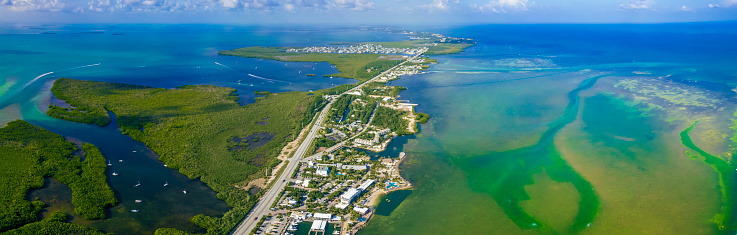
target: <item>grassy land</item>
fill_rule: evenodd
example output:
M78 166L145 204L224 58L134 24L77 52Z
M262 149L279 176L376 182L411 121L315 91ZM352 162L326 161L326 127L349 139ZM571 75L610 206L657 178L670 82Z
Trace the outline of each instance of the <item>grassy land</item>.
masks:
M401 60L395 60L376 54L342 54L320 53L306 53L284 52L288 48L274 47L247 47L233 50L220 51L219 55L237 56L249 58L257 58L291 62L327 62L335 66L340 73L327 75L324 76L330 76L356 79L362 82L374 77L384 71L403 61Z
M245 186L249 181L263 176L265 171L279 163L276 157L289 140L288 136L309 123L314 115L325 103L319 95L311 96L304 92L269 93L257 98L255 103L240 107L233 89L213 86L183 86L177 89L167 89L111 83L75 80L62 78L55 82L51 92L71 104L87 107L91 115L101 114L103 120L91 123L108 123L110 118L105 109L114 112L118 119L118 124L124 134L144 143L160 155L160 160L193 179L198 178L218 193L218 198L224 200L233 208L221 218L198 215L192 221L207 229L209 233L226 233L237 224L256 202L247 192L234 186ZM255 133L269 133L275 136L270 141L260 148L230 151L228 146L233 136L247 136ZM89 118L61 114L56 116L67 120L90 123ZM269 123L265 125L256 124L268 118ZM163 232L176 230L164 229Z
M29 190L35 188L42 188L44 184L44 177L52 177L69 186L72 191L72 201L75 213L80 215L87 219L101 219L105 217L105 209L117 203L112 189L107 185L105 172L106 168L105 159L97 148L90 144L84 144L85 157L84 161L74 155L74 151L78 150L71 142L65 141L62 136L20 120L11 122L5 127L0 129L0 186L0 232L19 227L37 220L37 214L45 204L39 201L30 202L25 199ZM68 225L56 226L58 221L52 226L44 221L27 225L39 229L43 228L58 227L59 231L77 231L75 230L62 230L66 228L72 229L80 227ZM15 234L26 234L37 229L22 229Z
M704 151L694 144L689 135L689 134L695 127L698 122L694 123L679 134L683 145L696 152L703 157L704 162L711 166L717 174L719 179L719 185L721 200L722 202L721 213L714 216L712 222L716 224L720 230L733 230L737 225L732 222L734 208L733 199L733 189L737 188L736 182L737 178L734 171L735 167L721 158L712 155Z
M467 48L473 46L475 46L475 44L463 43L438 43L437 45L430 48L428 50L425 54L426 55L437 55L452 54L456 54L462 52Z

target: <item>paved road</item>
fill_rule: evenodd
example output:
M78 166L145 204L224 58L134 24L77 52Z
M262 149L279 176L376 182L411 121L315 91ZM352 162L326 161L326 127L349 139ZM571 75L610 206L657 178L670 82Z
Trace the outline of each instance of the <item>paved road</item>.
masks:
M292 174L296 168L300 166L300 160L305 154L310 145L313 140L330 108L334 101L334 99L324 107L305 139L299 146L283 172L276 180L276 182L259 201L246 217L233 232L233 234L241 235L244 234L249 234L254 228L263 216L267 215L270 211L270 208L274 201L277 200L280 193L289 182L288 179L291 179ZM410 60L415 59L423 54L421 53L410 58L369 80L341 94L340 95L360 89L366 84L372 82Z

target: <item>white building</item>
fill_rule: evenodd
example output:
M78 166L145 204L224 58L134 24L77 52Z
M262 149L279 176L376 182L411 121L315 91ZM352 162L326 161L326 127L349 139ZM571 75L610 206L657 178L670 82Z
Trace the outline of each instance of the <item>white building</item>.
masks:
M319 220L315 220L312 224L310 230L311 231L321 231L319 232L325 231L325 228L327 224L327 221Z
M359 195L361 191L355 188L350 188L340 196L342 202L345 203L349 203Z
M335 207L341 209L345 209L350 205L347 203L339 202L341 203L336 204Z
M307 179L303 181L302 182L301 186L307 188L309 185L310 180L308 179Z
M354 207L353 210L360 213L361 214L366 214L368 212L368 208L356 207Z
M311 217L312 215L312 214L308 212L301 211L299 212L292 212L290 216L290 218L293 218L299 220L304 220L308 217Z
M376 144L376 141L372 139L373 140L369 140L356 138L353 142L357 144L360 144L368 146L372 146Z
M366 181L360 185L358 189L362 191L366 191L366 189L372 185L375 181L372 179L370 179Z
M323 220L327 221L331 219L332 218L332 214L326 213L315 213L313 216L314 219L319 220Z
M316 174L320 175L321 176L327 177L329 174L329 167L323 166L319 166L321 167L317 167Z

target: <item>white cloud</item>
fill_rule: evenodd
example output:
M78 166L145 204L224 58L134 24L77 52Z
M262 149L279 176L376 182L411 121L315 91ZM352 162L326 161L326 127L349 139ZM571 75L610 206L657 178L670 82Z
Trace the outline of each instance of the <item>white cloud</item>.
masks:
M10 6L11 10L16 11L30 11L53 12L57 12L62 11L69 10L66 3L59 0L9 0L3 1L1 5L5 5Z
M707 6L710 8L718 8L721 6L717 4L708 4Z
M534 3L529 3L528 0L490 0L487 4L481 5L475 4L471 4L470 7L475 10L483 12L504 13L515 11L528 11L528 5L533 5Z
M737 0L724 0L723 3L724 6L729 7L734 5L737 4Z
M287 5L291 5L291 7L285 5L285 9L291 11L297 8L326 8L328 3L324 0L286 0Z
M652 0L635 0L637 1L632 1L627 3L623 3L619 5L620 9L629 10L654 10L653 7L656 3Z
M684 4L681 8L681 11L688 12L693 12L693 10L689 8L685 5Z
M356 11L363 11L368 10L375 9L374 4L375 3L369 0L333 0L332 5L336 7L336 8L353 10Z
M442 10L444 11L449 9L448 0L433 0L433 2L429 4L422 5L423 8L426 8L432 11L433 9Z

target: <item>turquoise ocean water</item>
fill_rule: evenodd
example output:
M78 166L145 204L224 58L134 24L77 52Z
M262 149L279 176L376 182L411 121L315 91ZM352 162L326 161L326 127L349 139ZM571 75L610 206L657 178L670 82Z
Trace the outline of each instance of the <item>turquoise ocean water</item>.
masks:
M402 151L409 153L401 171L415 185L413 191L390 195L392 205L385 205L360 234L427 234L614 233L683 231L706 234L720 233L710 221L719 210L718 182L707 164L687 159L672 132L681 125L625 104L633 100L610 87L618 79L663 79L712 94L730 104L736 103L731 91L737 84L737 24L730 22L644 25L495 25L416 28L456 37L470 37L480 43L458 55L435 56L440 61L424 74L406 76L392 84L408 87L400 96L419 104L417 111L432 115L418 136L402 137L391 144L389 151L376 156L393 156ZM249 46L314 46L339 41L384 41L405 39L402 35L359 31L354 28L216 26L212 25L81 25L43 26L3 25L0 34L0 121L23 119L66 136L98 145L120 175L110 180L122 204L111 210L111 219L89 224L106 231L123 234L149 232L163 226L199 231L187 219L196 214L218 215L228 209L207 187L163 167L155 155L111 126L103 128L52 119L43 113L49 98L50 82L59 77L127 83L169 88L190 83L235 87L244 103L252 102L254 90L284 91L321 89L354 81L337 78L307 77L305 73L328 74L336 70L326 63L291 63L218 56L216 51ZM248 74L285 82L270 83ZM170 186L163 188L159 179L168 179ZM142 212L135 214L128 212L135 207ZM143 204L132 203L137 199L145 200ZM131 187L140 180L141 188Z

